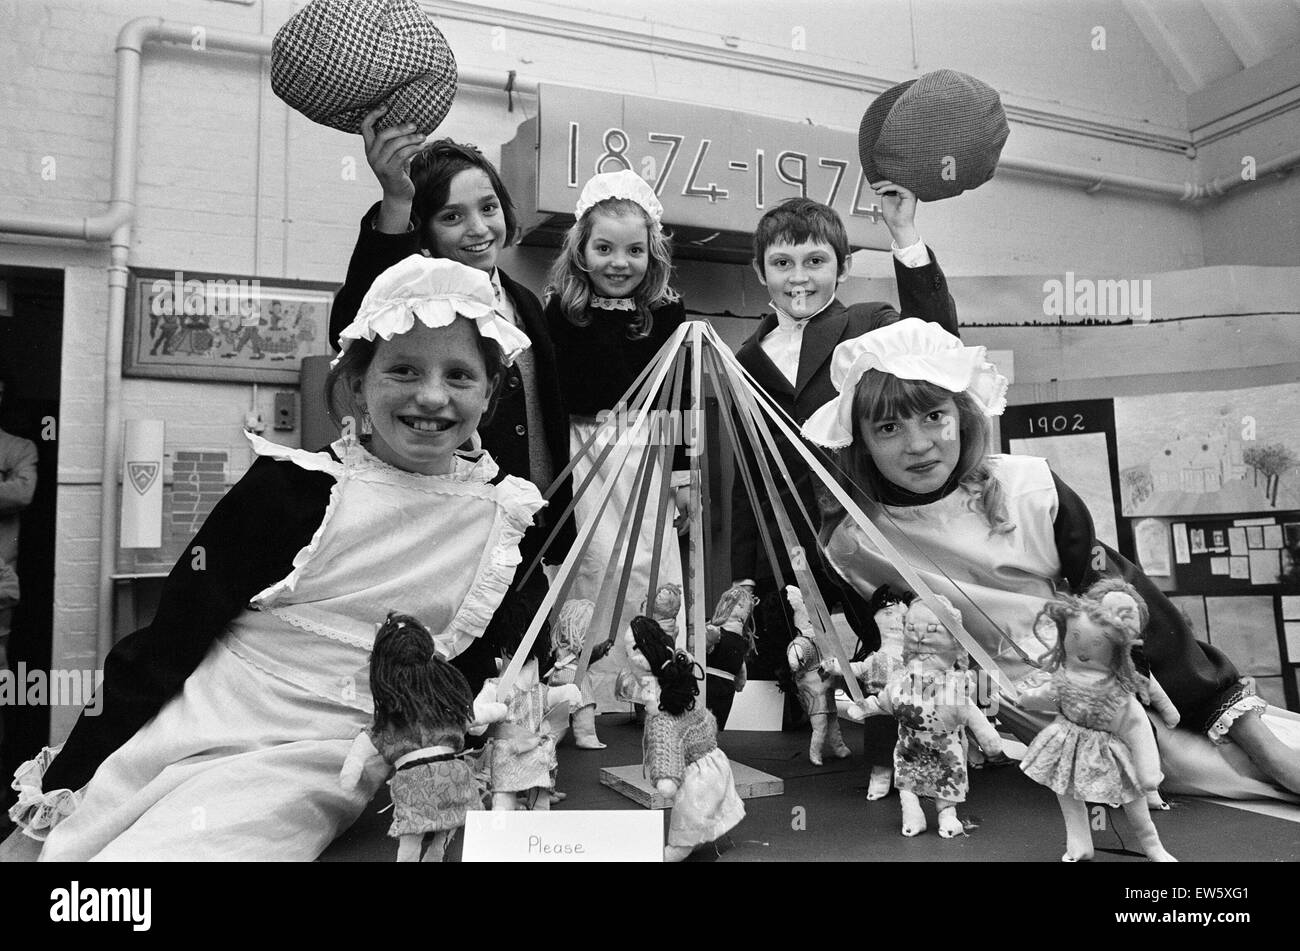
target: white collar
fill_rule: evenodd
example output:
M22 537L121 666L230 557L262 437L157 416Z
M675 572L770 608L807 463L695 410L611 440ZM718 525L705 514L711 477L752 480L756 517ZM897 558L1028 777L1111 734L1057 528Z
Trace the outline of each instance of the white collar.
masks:
M774 311L778 321L778 329L787 331L801 329L809 321L823 312L837 299L833 296L823 307L814 313L802 318L794 318L781 309L774 301L768 301Z
M591 308L615 311L622 311L637 312L637 307L633 298L609 298L593 295L590 300Z

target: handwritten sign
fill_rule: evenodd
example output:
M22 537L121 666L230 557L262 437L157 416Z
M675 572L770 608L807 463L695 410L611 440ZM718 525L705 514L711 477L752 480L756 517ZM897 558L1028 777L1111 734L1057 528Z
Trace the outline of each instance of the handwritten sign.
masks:
M601 811L512 811L472 812L467 815L462 862L661 862L663 846L663 813L644 811L605 810Z

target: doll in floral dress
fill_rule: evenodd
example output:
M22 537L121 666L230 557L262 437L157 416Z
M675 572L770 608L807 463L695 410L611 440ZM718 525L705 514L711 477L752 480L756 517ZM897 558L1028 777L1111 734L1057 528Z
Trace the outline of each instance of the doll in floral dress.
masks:
M517 809L519 793L524 793L529 809L548 810L553 797L557 767L556 745L568 724L570 709L583 704L581 689L576 685L549 686L540 680L538 659L534 655L521 667L518 677L505 696L499 696L499 678L487 680L479 699L495 699L506 705L506 716L493 727L490 749L492 808L498 812Z
M947 839L964 833L964 826L956 814L956 805L965 801L969 786L967 763L967 729L989 755L1001 753L1001 738L974 701L968 656L928 605L917 599L908 608L904 625L904 669L895 675L878 696L868 696L861 707L867 715L890 714L898 721L898 738L894 754L894 786L899 790L903 817L901 834L912 837L926 830L926 820L919 801L922 797L935 799L940 835ZM954 616L957 612L943 596L935 597Z
M1025 709L1056 710L1059 716L1036 736L1020 763L1026 775L1055 792L1066 823L1067 847L1061 861L1076 862L1092 858L1093 849L1086 802L1121 803L1146 855L1153 861L1177 861L1162 846L1144 795L1159 785L1159 769L1136 759L1123 736L1137 729L1149 730L1137 693L1143 688L1130 656L1135 631L1096 601L1064 597L1046 604L1041 614L1057 627L1057 645L1046 659L1046 669L1053 673L1050 682L1020 689Z
M457 829L464 825L467 811L482 809L483 785L463 752L464 738L472 721L499 719L507 712L502 704L474 707L467 678L438 654L431 634L418 619L391 612L375 637L370 666L370 682L374 705L373 727L358 736L341 769L340 782L346 790L356 787L368 760L378 752L394 771L389 781L394 815L388 834L399 840L397 862L420 862L423 841L430 840L422 861L440 862Z

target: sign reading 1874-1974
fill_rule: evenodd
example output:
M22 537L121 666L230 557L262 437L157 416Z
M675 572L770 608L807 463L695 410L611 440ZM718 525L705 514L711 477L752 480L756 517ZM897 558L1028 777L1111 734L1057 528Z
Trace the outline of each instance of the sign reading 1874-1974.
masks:
M571 214L582 185L595 173L632 169L653 186L664 207L664 224L722 232L750 233L764 212L789 197L805 196L832 206L845 222L853 246L888 249L890 240L877 199L861 172L854 133L696 105L543 84L539 90L535 192L521 197L541 215ZM521 128L521 140L531 130Z

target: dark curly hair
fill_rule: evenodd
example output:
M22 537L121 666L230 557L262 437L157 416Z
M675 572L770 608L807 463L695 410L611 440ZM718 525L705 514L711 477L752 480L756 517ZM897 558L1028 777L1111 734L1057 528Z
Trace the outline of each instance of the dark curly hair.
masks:
M687 653L676 649L672 640L653 619L639 615L629 622L636 647L645 658L660 687L659 707L670 715L679 715L694 708L699 693L700 667Z
M415 191L412 207L413 212L420 220L423 230L420 236L421 245L434 256L439 256L430 235L432 218L447 204L452 180L461 172L473 169L481 170L487 177L500 204L506 229L506 247L514 244L518 236L518 226L514 203L496 167L473 145L455 142L448 137L426 144L412 158L409 172Z
M867 608L869 615L863 623L863 632L866 636L859 635L857 647L851 661L860 662L880 647L882 639L875 615L885 608L895 604L910 605L915 596L911 591L896 591L888 584L882 584L876 589L868 603ZM872 643L874 633L874 647Z
M437 653L433 639L427 628L413 616L390 612L376 636L371 655L370 670L370 685L374 703L373 732L408 731L418 726L446 726L452 730L462 730L472 718L473 697L466 677Z

